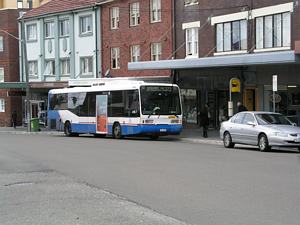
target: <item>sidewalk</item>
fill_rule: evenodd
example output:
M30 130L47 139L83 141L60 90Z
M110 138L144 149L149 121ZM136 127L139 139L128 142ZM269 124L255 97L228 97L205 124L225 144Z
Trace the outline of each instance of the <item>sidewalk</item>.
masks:
M219 136L219 130L211 130L211 128L208 132L208 138L204 138L202 135L202 128L196 127L187 127L189 128L184 128L179 136L166 136L171 138L180 139L181 141L193 143L216 144L223 144L223 143ZM49 130L46 128L41 128L41 131L37 132L32 132L28 133L27 131L27 127L18 127L15 129L12 127L0 127L0 135L1 133L20 134L41 135L63 135L63 132L53 131L55 130Z
M208 138L204 138L202 135L202 128L197 127L195 128L183 128L182 132L179 137L182 141L190 142L195 143L214 144L218 144L222 145L223 143L224 142L220 139L219 130L211 129L209 129L208 134Z

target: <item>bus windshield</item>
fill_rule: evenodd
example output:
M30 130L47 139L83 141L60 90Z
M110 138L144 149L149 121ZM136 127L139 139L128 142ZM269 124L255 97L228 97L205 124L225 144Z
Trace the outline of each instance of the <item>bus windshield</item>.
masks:
M180 115L181 113L179 91L178 87L174 86L141 86L141 102L142 114L145 115Z

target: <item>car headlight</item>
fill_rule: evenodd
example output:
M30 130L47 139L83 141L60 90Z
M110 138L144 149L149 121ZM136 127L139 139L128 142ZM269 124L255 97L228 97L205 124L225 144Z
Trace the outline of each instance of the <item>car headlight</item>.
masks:
M288 137L288 134L287 133L275 132L274 135L280 137Z

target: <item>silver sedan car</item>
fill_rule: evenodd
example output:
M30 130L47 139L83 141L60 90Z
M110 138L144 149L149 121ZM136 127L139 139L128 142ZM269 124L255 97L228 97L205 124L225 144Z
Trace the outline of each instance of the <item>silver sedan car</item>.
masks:
M240 144L253 145L258 146L261 151L266 151L270 150L272 146L287 147L292 147L297 148L300 152L300 127L298 127L281 114L277 113L265 112L241 112L234 115L230 120L226 121L221 124L220 132L220 136L226 148L233 148L235 144Z

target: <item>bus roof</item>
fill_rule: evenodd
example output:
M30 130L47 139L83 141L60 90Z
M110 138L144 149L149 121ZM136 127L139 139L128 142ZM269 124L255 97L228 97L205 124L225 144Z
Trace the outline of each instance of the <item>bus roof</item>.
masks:
M92 86L88 87L76 87L57 89L53 89L49 91L49 94L67 93L86 92L108 91L121 90L126 90L139 89L139 87L144 85L151 86L177 86L176 84L160 83L147 83L143 81L124 80L120 80L110 81L112 80L105 82L94 83Z

